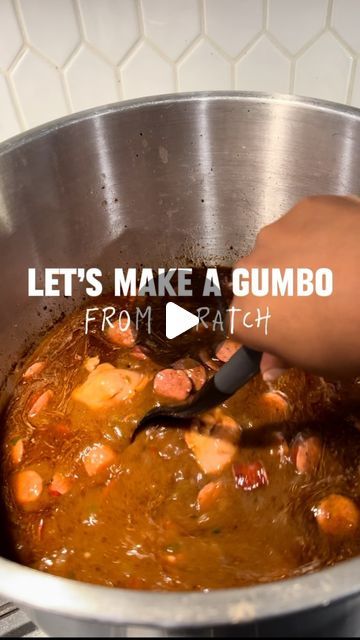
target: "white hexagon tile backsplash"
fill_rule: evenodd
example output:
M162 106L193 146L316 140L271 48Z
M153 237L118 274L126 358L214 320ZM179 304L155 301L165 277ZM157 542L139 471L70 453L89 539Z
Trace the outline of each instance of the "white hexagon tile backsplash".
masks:
M60 116L90 107L130 98L179 91L242 89L292 93L342 102L360 107L360 0L0 0L0 140Z

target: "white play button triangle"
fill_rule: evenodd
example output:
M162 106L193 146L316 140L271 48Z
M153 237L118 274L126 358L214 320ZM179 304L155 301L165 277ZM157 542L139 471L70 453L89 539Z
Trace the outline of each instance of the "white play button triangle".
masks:
M175 303L170 302L166 304L166 336L168 339L172 339L194 327L199 323L199 317L184 309Z

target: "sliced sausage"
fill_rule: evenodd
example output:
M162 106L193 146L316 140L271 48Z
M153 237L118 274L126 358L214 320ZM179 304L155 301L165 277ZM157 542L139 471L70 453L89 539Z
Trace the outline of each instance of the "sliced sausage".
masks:
M127 348L131 348L135 346L136 339L137 335L136 329L134 324L131 320L129 325L128 318L121 318L110 327L106 330L105 335L107 339L115 345Z
M114 451L110 446L99 443L97 443L87 449L86 449L82 457L83 463L87 474L91 477L104 470L114 462L116 458L116 455Z
M177 369L172 369L168 368L158 372L155 377L153 387L156 394L162 397L181 402L187 399L191 392L192 388L192 384L190 379L185 371Z
M198 464L205 474L220 474L232 461L236 452L236 448L234 444L226 440L202 434L194 430L190 430L185 433L185 440L187 445L190 449L195 457Z
M205 383L207 378L206 373L204 366L195 360L191 358L183 358L174 363L173 368L176 369L185 371L192 382L195 391L199 391Z
M317 506L312 509L318 525L322 532L330 536L341 538L347 537L355 533L359 527L360 521L360 517L359 510L355 503L351 499L339 494L331 494L323 499Z
M43 481L40 475L35 470L27 469L16 474L14 478L14 492L16 501L21 505L26 505L36 501L41 495L43 488Z
M243 489L245 491L251 491L268 485L269 482L266 470L262 463L258 461L250 463L240 463L234 464L233 469L235 479L236 487Z
M222 342L218 345L215 352L216 356L221 362L225 363L241 348L241 344L233 340L228 338Z
M322 455L322 444L320 438L313 436L306 438L300 435L295 440L291 450L291 457L296 467L297 471L301 474L310 474L316 471L320 463Z
M290 412L288 399L285 394L279 391L269 391L261 394L259 401L265 413L267 419L271 421L278 421L283 420L287 418Z

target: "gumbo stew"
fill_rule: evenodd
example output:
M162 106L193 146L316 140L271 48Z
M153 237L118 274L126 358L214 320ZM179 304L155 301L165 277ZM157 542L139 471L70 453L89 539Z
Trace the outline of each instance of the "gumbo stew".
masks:
M240 346L212 326L197 328L167 343L163 331L164 298L152 303L154 322L151 336L143 326L116 324L102 332L100 324L93 322L87 336L84 331L84 310L77 311L47 334L19 372L18 381L4 419L2 453L3 490L9 555L19 562L48 573L108 586L153 590L202 590L249 585L312 571L360 553L360 421L343 403L344 388L300 371L290 370L273 386L266 385L259 376L222 406L177 429L166 425L146 430L131 444L131 435L139 419L153 406L183 401L194 393ZM131 298L113 304L131 311L145 300Z

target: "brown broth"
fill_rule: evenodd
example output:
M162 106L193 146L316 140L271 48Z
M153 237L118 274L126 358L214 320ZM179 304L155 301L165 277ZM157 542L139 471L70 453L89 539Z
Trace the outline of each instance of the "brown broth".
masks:
M213 331L191 331L169 344L163 336L163 299L152 303L157 319L152 337L140 330L136 342L147 347L148 360L137 360L131 354L131 349L112 345L95 325L88 336L84 336L84 310L80 310L51 331L25 363L4 420L2 452L3 492L12 558L24 564L52 574L109 586L155 590L200 590L233 587L271 581L315 570L360 553L360 535L357 529L346 536L327 536L318 526L312 510L324 496L334 493L350 497L360 505L360 434L354 426L356 420L341 401L343 390L339 385L327 384L322 379L291 369L275 387L288 397L289 413L284 417L274 415L263 402L263 394L270 389L258 376L223 406L223 413L234 418L243 431L233 459L219 474L205 474L185 442L184 430L164 427L146 430L130 445L131 432L145 412L162 401L153 391L153 376L182 356L197 358L200 350L205 347L211 354L223 336ZM84 366L86 359L94 356L117 367L140 372L148 377L148 384L132 398L104 410L94 410L70 397L73 390L84 382L89 375ZM294 462L294 440L299 433L304 437L317 436L321 441L321 458L310 473L299 473ZM41 496L25 505L17 503L13 484L20 471L29 469L36 471L44 481ZM245 466L259 461L266 471L268 484L247 491L235 484L234 470L238 464ZM88 475L84 467L84 452L95 443L105 443L116 454L111 464L93 476ZM211 506L200 512L197 498L200 490L211 481L221 483L221 492ZM29 408L36 397L48 388L54 392L51 401L35 418L29 418ZM55 472L71 480L71 488L63 495L51 495L49 490ZM22 374L33 362L46 362L42 372L25 381ZM20 437L24 448L22 459L14 464L13 448ZM113 305L133 307L135 300L117 301Z

